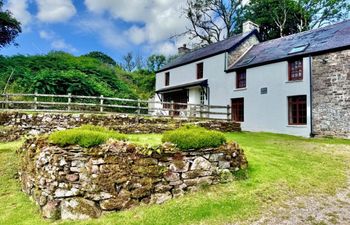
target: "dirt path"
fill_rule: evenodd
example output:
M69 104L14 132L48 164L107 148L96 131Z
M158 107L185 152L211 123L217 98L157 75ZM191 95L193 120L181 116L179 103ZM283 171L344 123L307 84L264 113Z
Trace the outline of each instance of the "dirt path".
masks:
M277 207L271 206L268 212L263 213L259 219L245 222L242 224L257 225L331 225L335 224L342 225L350 225L350 168L348 167L347 174L348 179L346 188L340 189L334 196L326 195L319 195L310 197L300 196L285 202L281 206ZM350 152L350 146L347 146L341 150L340 150L348 156ZM332 149L334 150L339 152L339 149Z
M300 197L294 199L286 202L282 207L271 210L270 212L263 215L259 220L249 223L253 225L271 224L276 225L307 225L305 224L316 225L336 224L345 225L350 225L350 173L349 175L348 184L347 188L339 190L335 196Z

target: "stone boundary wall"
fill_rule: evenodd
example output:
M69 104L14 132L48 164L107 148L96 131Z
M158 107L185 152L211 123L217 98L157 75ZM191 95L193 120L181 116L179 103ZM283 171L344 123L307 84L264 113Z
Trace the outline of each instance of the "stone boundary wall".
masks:
M177 128L182 125L187 124L195 124L213 130L217 130L225 132L241 131L240 124L231 121L219 120L206 120L184 119L174 118L176 119L149 117L139 117L120 114L68 114L46 113L31 114L14 112L0 113L0 126L4 126L11 129L7 129L4 131L0 131L0 140L13 139L17 138L25 134L36 135L45 133L49 133L53 131L74 128L86 124L100 125L123 133L160 133Z
M312 65L313 83L313 88L312 92L313 98L312 102L313 116L313 130L316 135L325 136L333 136L350 138L350 49L336 52L329 53L313 57Z
M43 217L53 219L80 219L97 218L104 212L121 210L130 208L134 206L153 203L160 204L168 200L182 195L186 192L195 190L204 185L209 185L232 180L232 172L243 170L247 167L247 161L243 151L236 143L229 143L216 148L186 151L180 151L170 144L164 144L154 148L138 146L127 142L110 140L105 144L87 150L78 146L60 147L48 144L46 139L42 138L36 139L29 139L21 150L22 160L20 176L23 191L30 195L40 207Z

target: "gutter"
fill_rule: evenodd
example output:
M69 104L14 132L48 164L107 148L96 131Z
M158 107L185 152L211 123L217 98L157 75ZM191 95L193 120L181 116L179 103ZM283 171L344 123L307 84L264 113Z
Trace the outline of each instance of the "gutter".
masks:
M309 92L310 100L310 137L315 137L315 135L313 129L313 87L312 70L313 67L312 62L312 56L309 56L309 73L310 89L310 94Z

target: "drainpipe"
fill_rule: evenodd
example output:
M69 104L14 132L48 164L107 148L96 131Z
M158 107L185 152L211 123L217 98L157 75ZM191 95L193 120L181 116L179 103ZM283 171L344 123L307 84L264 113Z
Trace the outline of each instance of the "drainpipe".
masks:
M312 70L312 56L309 56L309 69L310 91L310 137L315 137L315 135L313 129L313 87Z

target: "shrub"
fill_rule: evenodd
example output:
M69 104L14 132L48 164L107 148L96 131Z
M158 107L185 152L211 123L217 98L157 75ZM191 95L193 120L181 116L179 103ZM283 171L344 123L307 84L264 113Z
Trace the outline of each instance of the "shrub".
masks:
M225 143L226 139L223 133L216 131L211 131L201 127L189 126L185 126L174 130L165 132L162 138L162 142L170 142L174 144L179 148L183 150L193 149L197 149L211 147L217 147Z
M50 142L62 146L73 145L77 144L83 147L91 147L99 145L107 141L108 139L125 140L127 139L125 135L109 130L105 128L96 126L88 125L84 125L84 126L77 128L66 130L53 132L49 137Z

